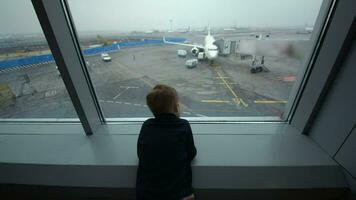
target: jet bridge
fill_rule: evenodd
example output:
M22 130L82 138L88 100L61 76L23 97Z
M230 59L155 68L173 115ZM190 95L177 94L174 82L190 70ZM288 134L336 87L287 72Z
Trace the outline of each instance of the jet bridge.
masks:
M236 47L237 41L233 41L229 40L220 39L218 40L217 40L213 43L218 47L219 51L219 55L222 56L227 56L231 54L235 54L236 50Z
M264 64L264 60L265 56L274 57L286 58L299 59L303 59L308 49L310 49L310 45L309 40L287 39L281 40L283 39L277 40L268 39L258 40L252 40L246 39L248 40L240 40L236 47L236 53L243 55L251 55L252 57L251 69L251 73L257 73L263 71L269 71Z

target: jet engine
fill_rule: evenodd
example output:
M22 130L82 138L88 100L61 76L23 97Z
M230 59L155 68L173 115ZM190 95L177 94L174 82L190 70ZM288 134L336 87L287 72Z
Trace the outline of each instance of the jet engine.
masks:
M200 51L199 52L199 48L195 47L194 46L191 50L191 53L196 56L197 56Z

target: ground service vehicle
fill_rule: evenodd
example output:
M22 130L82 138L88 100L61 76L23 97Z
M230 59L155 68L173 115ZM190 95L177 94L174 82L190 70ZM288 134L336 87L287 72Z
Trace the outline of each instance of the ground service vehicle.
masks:
M191 68L189 69L196 67L198 63L198 59L190 59L186 61L186 64L187 68Z
M177 50L177 55L180 57L186 57L187 53L187 51L185 50Z
M105 53L102 53L101 56L102 61L106 62L110 62L111 60L111 56L110 58L109 54Z

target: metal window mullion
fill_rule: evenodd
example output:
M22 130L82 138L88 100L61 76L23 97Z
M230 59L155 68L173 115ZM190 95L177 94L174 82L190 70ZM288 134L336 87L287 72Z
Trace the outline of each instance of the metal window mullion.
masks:
M85 60L84 55L81 51L81 48L79 42L78 36L72 16L70 10L67 0L62 0L63 4L62 4L64 8L62 9L66 12L67 16L67 21L70 26L73 39L73 41L75 44L77 50L78 56L82 62L82 69L84 74L86 78L87 84L89 86L93 101L97 110L97 113L103 125L106 122L96 94L94 88L93 84L89 75L89 73L88 69L85 64Z
M91 84L88 80L88 76L85 72L83 60L74 36L71 25L68 21L65 9L61 0L32 0L33 5L55 60L62 77L67 90L80 120L87 135L93 134L98 127L101 126L103 119L100 111L97 107L96 97L94 95L93 89Z

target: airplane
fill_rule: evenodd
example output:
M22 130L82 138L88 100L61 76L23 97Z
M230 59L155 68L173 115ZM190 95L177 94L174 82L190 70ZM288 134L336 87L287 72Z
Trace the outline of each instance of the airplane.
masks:
M198 56L199 53L204 53L205 57L210 61L212 62L218 57L218 53L219 51L217 45L214 44L215 40L216 41L214 37L212 36L210 30L210 26L208 29L208 33L205 37L205 43L204 45L196 44L181 43L166 41L164 36L163 38L163 42L167 44L172 44L176 45L187 46L192 47L191 52L193 55Z

